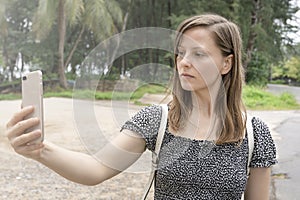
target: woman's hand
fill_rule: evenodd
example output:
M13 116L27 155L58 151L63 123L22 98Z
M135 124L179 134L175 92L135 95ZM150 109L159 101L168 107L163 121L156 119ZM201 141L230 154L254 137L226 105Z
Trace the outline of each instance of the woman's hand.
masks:
M25 107L15 114L6 125L6 134L12 146L17 153L24 156L35 160L46 166L62 176L74 182L75 182L87 185L96 185L118 174L136 161L144 151L146 143L144 139L133 132L125 130L105 146L98 154L93 156L79 152L71 151L60 147L48 142L35 144L35 140L42 136L40 130L25 133L25 130L38 124L39 120L35 118L26 119L24 118L34 111L34 107ZM106 161L107 165L104 164L98 160ZM95 159L95 156L99 158Z
M7 136L9 140L11 145L15 151L16 152L21 155L32 159L38 160L44 147L44 143L34 143L33 141L41 137L41 130L37 130L24 134L25 130L38 124L39 123L39 119L35 118L31 118L24 120L25 117L34 111L34 109L31 105L27 107L23 108L18 112L13 115L13 116L9 121L6 126L6 136Z

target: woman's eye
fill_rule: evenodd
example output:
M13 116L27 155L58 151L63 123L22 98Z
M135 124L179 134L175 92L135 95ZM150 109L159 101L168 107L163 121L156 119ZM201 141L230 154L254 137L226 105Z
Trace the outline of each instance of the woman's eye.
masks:
M206 56L205 55L205 54L201 52L195 52L195 56L200 57Z
M184 55L184 51L179 51L177 52L178 56L183 57Z

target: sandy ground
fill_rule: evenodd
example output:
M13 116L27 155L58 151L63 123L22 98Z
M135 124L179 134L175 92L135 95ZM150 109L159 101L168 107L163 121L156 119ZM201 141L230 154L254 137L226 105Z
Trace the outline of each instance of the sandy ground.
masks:
M1 155L0 160L0 200L5 199L24 200L28 199L33 200L56 199L87 199L91 200L98 199L126 199L131 200L140 199L149 176L149 166L147 163L150 159L150 152L146 153L146 166L137 164L143 168L134 167L99 185L95 186L85 186L71 182L61 177L44 166L34 161L20 156L13 151L4 135L4 128L7 121L20 107L21 101L16 99L15 101L0 101L0 151ZM126 120L142 107L129 104L121 104L120 102L102 101L97 101L93 106L93 110L89 110L90 103L86 101L79 101L73 105L72 99L56 98L47 98L44 100L45 114L45 139L65 148L76 151L87 153L95 152L99 148L109 139L119 133L120 128L124 122ZM275 141L280 141L280 137L274 129L291 115L294 111L282 111L266 112L259 111L249 113L264 120L269 126L272 132ZM149 104L158 103L162 100L161 96L145 95L141 101ZM90 134L85 133L100 132L100 135ZM153 199L153 189L150 194L149 199ZM81 113L89 113L89 115L84 115ZM270 192L273 193L273 186Z
M141 173L125 172L97 186L85 186L71 182L61 177L44 166L32 160L17 155L9 145L7 138L4 135L4 128L7 121L20 107L20 101L0 101L0 151L1 155L0 160L0 199L12 199L16 200L20 199L24 200L29 199L33 200L50 199L140 199L141 196L148 179L149 173ZM45 112L45 139L66 148L77 151L88 153L76 128L74 118L74 111L72 103L72 99L52 98L48 98L44 100ZM104 133L111 132L117 134L122 123L115 119L115 123L111 123L111 119L109 109L112 103L103 101L95 103L95 114L97 118L102 119L101 124ZM129 105L130 112L133 113L141 107ZM107 134L108 138L113 135ZM86 126L89 127L88 120Z

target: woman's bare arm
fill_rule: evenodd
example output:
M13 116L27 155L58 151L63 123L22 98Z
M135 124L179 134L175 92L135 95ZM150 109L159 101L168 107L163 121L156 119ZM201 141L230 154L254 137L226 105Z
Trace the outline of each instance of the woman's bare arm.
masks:
M121 133L101 150L96 155L88 155L83 153L71 151L57 146L53 144L46 142L38 144L30 143L41 135L40 131L35 131L24 134L24 131L30 127L35 125L40 122L36 119L32 119L22 120L34 110L30 107L26 107L14 115L12 119L7 124L6 134L14 150L21 155L35 160L43 164L62 176L72 181L87 185L94 185L102 182L116 175L127 168L136 161L145 150L145 141L136 134L130 131L126 130Z
M250 175L248 180L246 189L245 194L245 200L269 200L269 191L271 176L270 178L271 172L271 168L250 168Z

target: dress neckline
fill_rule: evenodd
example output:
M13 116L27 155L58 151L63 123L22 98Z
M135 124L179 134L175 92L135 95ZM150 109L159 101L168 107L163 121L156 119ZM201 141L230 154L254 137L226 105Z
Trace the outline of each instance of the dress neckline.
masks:
M199 139L191 138L179 135L176 135L172 133L167 129L166 128L166 133L170 136L174 138L177 138L182 139L188 141L196 142L209 143L215 143L215 141L213 140L209 140Z

